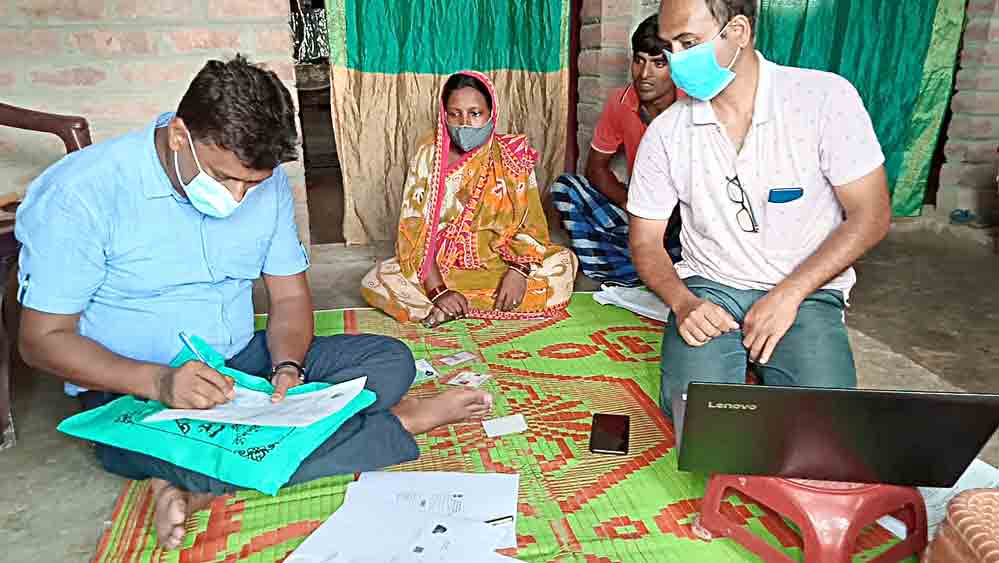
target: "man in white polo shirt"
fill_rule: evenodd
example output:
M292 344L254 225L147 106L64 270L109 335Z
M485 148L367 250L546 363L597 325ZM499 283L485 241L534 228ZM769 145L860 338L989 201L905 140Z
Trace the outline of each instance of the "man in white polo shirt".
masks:
M662 0L659 34L666 43L673 81L691 97L674 104L651 124L640 145L629 190L630 243L636 268L644 281L671 307L672 316L664 337L662 355L662 408L672 417L690 381L744 383L748 361L765 384L854 388L856 375L842 311L856 278L851 265L886 235L891 218L882 151L861 98L850 82L834 74L775 65L754 50L756 0ZM683 259L673 267L661 242L672 209L678 201L681 209Z

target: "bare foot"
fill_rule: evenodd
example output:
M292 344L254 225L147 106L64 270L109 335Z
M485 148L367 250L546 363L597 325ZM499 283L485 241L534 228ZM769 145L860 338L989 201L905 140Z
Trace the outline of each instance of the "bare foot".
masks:
M154 521L159 546L165 549L175 549L181 545L186 534L185 523L190 514L207 506L211 501L213 497L207 494L193 494L183 490L161 479L151 479L155 505Z
M463 421L475 417L480 417L492 411L493 396L484 390L463 388L451 390L429 398L404 397L392 410L399 418L406 430L413 434L420 434L441 426Z

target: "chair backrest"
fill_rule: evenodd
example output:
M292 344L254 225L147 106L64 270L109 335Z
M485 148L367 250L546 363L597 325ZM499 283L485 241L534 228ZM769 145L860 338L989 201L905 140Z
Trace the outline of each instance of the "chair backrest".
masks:
M77 116L68 116L41 112L0 103L0 126L5 126L27 130L50 133L59 136L63 142L68 153L84 148L92 143L89 125L85 118Z
M68 154L93 144L88 122L85 118L77 116L67 116L42 112L0 103L0 126L4 126L32 131L55 134L62 140ZM10 339L9 346L10 358L16 370L24 366L17 349L16 340L19 328L20 307L17 302L18 283L16 255L19 247L12 230L0 234L0 261L14 260L7 268L7 281L0 309L0 316ZM1 202L3 211L13 213L19 203L18 198L11 201Z

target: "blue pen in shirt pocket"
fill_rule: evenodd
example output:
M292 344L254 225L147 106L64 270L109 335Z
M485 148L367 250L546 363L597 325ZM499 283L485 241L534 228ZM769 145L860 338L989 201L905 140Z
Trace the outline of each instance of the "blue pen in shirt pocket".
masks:
M770 190L768 198L768 203L777 203L775 204L788 203L800 199L803 195L803 189L799 187L792 188L774 188Z

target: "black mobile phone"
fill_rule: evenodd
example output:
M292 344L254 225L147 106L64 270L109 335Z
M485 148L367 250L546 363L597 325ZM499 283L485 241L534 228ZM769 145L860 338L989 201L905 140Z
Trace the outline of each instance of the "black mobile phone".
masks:
M590 452L623 455L628 453L630 420L629 416L601 413L593 413L589 447Z

